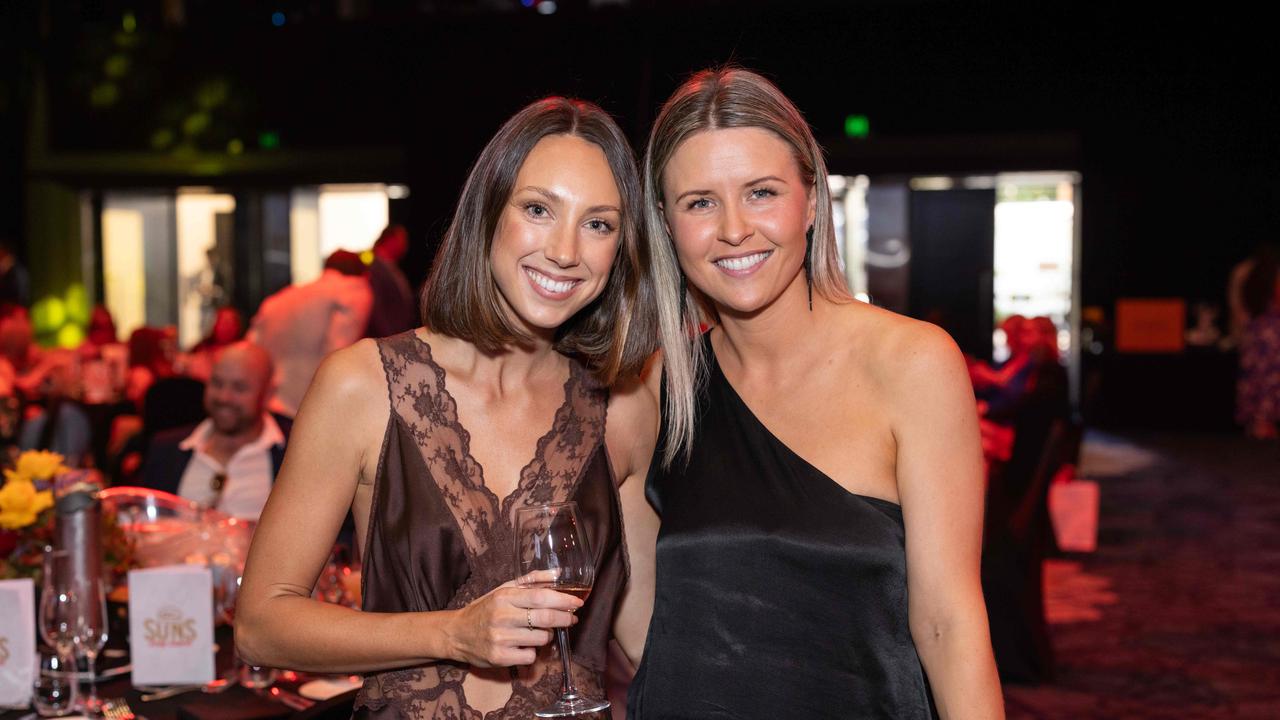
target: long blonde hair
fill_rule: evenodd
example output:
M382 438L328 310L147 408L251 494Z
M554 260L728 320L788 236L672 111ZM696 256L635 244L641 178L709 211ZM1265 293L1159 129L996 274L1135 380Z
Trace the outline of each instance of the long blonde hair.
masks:
M662 176L669 161L681 144L696 132L732 128L759 128L772 132L790 146L803 180L816 194L810 280L814 292L835 303L851 300L839 262L826 165L821 150L801 112L771 81L754 72L734 66L700 71L684 82L664 104L651 130L643 165L646 229L650 238L653 283L657 286L659 331L666 384L666 434L663 439L663 466L669 466L678 455L688 458L693 438L698 395L708 367L699 340L699 323L713 324L718 318L711 304L702 302L686 287L662 211Z

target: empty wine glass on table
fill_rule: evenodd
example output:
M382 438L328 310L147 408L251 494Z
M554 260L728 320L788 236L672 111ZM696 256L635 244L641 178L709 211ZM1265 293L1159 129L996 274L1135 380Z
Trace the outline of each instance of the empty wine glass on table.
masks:
M42 590L39 611L39 624L42 637L58 656L58 665L66 670L74 681L77 655L83 656L87 662L89 678L89 696L82 699L81 708L88 714L95 716L101 715L101 704L96 691L96 660L105 644L108 634L105 587L99 582L77 581L69 551L46 548L43 567Z
M70 552L63 550L56 550L50 547L44 551L40 604L38 610L39 629L42 638L69 666L74 667L74 639L77 621L73 613L75 606Z
M543 587L573 595L585 601L590 593L594 579L594 563L576 502L565 502L520 508L516 516L516 570L523 587ZM536 717L562 717L607 710L610 706L610 701L582 696L573 684L571 673L571 650L567 630L558 627L556 631L563 671L562 694L552 705L535 712ZM544 571L531 580L531 574Z
M100 582L83 582L77 584L77 590L70 596L73 609L71 613L75 620L75 630L73 639L77 653L85 658L87 663L89 690L88 696L83 699L82 706L87 715L99 718L102 714L102 703L97 693L96 680L96 665L98 656L104 647L108 638L108 621L105 586Z

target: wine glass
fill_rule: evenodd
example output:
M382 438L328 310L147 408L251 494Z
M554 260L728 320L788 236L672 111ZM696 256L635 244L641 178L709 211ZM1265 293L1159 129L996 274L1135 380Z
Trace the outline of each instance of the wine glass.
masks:
M544 587L569 594L585 601L591 591L595 568L576 502L565 502L520 508L516 516L516 568L522 587ZM571 676L571 650L566 628L557 628L556 632L563 669L562 693L552 705L535 712L536 717L562 717L605 710L611 706L609 700L585 697L574 687ZM550 571L554 579L526 580L536 571Z
M57 652L60 666L70 669L75 678L75 657L77 653L86 657L89 674L89 696L83 699L82 706L85 711L94 716L101 715L101 702L96 693L96 659L105 644L108 632L105 589L102 583L76 580L70 551L46 548L44 557L41 600L39 610L39 623L42 639Z
M84 710L91 716L99 718L102 714L102 703L97 693L96 682L96 661L108 638L108 618L106 604L106 592L103 582L79 582L75 591L67 597L72 609L69 613L74 620L73 641L77 652L86 658L89 684L89 694L83 701Z
M75 605L70 552L63 550L56 550L48 546L44 552L42 587L38 617L41 636L45 643L56 651L64 665L74 665L75 636L77 623L74 613Z

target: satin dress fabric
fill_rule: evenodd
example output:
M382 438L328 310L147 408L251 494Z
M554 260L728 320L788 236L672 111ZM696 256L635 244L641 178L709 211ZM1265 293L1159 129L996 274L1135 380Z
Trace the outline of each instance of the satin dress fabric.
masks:
M579 623L570 630L574 679L580 691L600 697L614 613L629 573L619 499L604 440L608 394L579 362L572 361L563 404L521 474L518 488L501 500L484 483L483 468L470 453L470 434L458 419L456 402L448 391L444 369L432 359L430 346L412 331L377 340L387 378L391 409L376 477L363 565L363 612L424 612L461 608L516 576L514 516L518 508L573 499L579 506L596 569L592 595L579 614ZM356 699L354 717L413 720L525 720L559 696L563 673L555 643L541 647L533 665L510 668L513 694L504 707L483 714L468 704L464 687L468 665L446 661L368 674Z
M708 342L702 348L710 358L710 378L701 392L691 462L661 469L661 446L655 454L645 491L662 520L656 551L657 593L644 656L628 695L629 719L720 718L892 718L896 720L937 717L931 693L909 631L904 523L898 504L849 492L790 450L760 422L722 374Z

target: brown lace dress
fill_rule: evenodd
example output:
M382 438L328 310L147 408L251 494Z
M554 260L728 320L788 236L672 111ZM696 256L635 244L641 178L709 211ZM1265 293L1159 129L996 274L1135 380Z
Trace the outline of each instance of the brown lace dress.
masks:
M513 522L518 507L573 499L580 505L596 562L595 588L571 634L575 683L583 691L602 697L601 681L613 615L628 575L619 501L604 443L608 394L579 363L572 361L563 401L548 432L537 443L535 456L522 470L517 488L502 502L484 483L482 468L470 454L470 433L459 424L456 403L445 387L445 371L433 361L429 345L411 331L377 341L388 382L391 409L374 486L363 569L363 610L367 612L418 612L460 608L515 576ZM510 669L513 693L504 707L484 715L468 705L463 686L469 666L447 661L367 675L355 703L355 717L430 720L494 720L526 718L558 696L562 673L554 643L541 649L534 664Z

